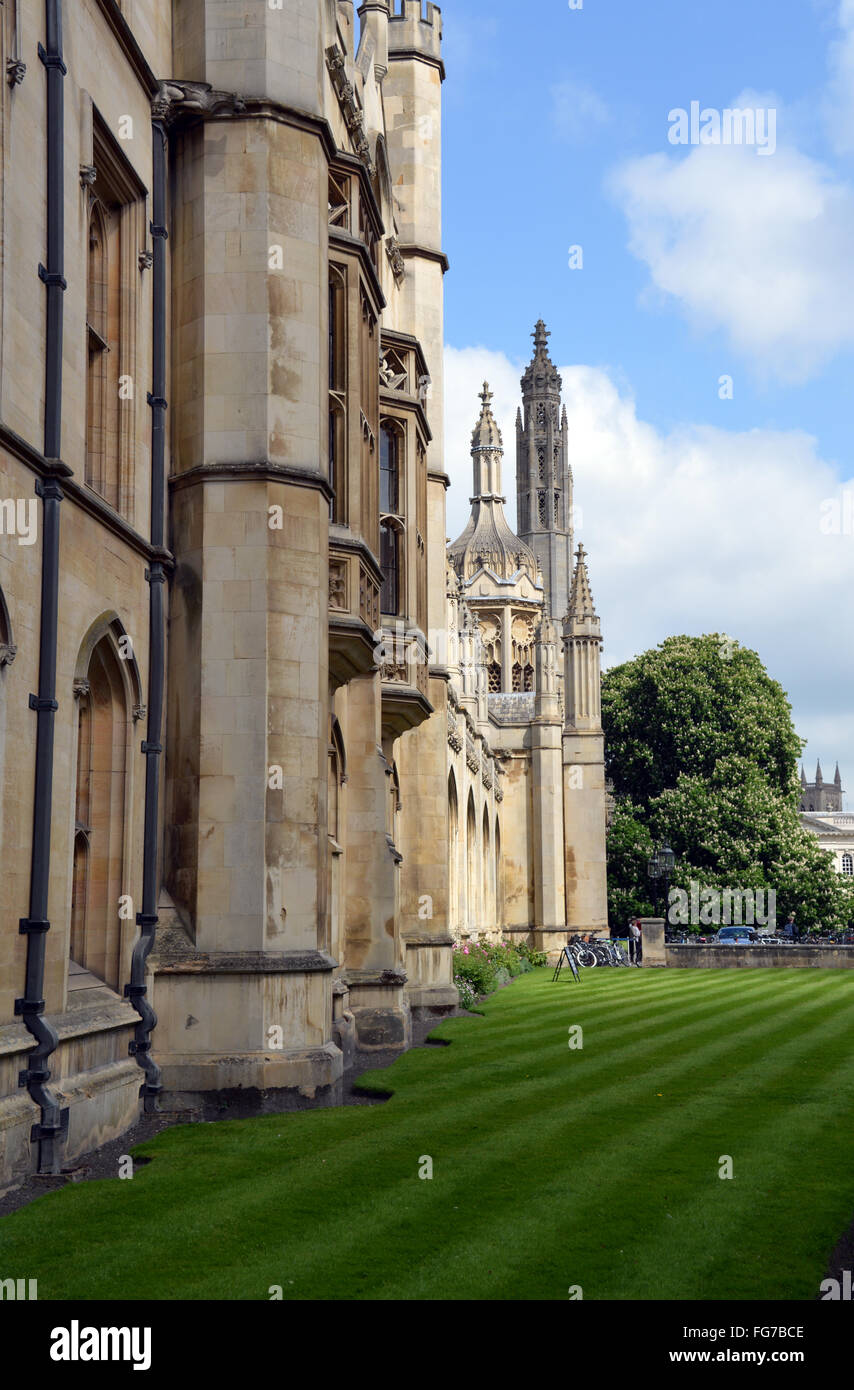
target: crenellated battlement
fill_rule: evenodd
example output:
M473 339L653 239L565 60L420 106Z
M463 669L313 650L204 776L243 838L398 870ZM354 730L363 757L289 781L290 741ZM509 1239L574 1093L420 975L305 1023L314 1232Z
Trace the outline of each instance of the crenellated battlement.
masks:
M430 0L424 6L421 0L391 0L389 19L389 54L421 54L440 63L442 29L441 8Z

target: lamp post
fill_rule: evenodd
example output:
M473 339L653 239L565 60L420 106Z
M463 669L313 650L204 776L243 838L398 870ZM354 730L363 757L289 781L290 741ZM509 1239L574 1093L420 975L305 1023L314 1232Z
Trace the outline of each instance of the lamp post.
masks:
M656 847L647 862L647 871L648 875L652 881L655 903L656 914L658 910L659 888L659 880L663 871L661 861L660 848Z
M663 877L664 883L664 915L666 923L670 881L675 864L675 854L668 844L656 846L647 863L647 872L654 885L656 909L658 908L659 890L659 882Z

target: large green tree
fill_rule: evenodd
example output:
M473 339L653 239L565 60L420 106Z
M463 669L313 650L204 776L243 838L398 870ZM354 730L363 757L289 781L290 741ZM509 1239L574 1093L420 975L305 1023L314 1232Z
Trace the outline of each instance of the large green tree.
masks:
M797 761L803 746L792 724L791 708L782 687L768 675L757 654L722 635L678 636L606 673L602 681L602 710L608 774L613 785L615 804L608 844L609 908L612 922L621 926L629 914L652 911L652 892L645 866L653 843L668 840L678 859L672 883L688 890L692 881L712 888L775 889L778 921L794 910L801 925L838 925L854 915L852 888L835 873L831 857L799 823Z

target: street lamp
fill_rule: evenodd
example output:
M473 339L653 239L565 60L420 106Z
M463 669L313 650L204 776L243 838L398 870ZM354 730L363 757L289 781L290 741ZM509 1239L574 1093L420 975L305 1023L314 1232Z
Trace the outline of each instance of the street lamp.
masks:
M674 869L676 856L671 848L667 844L656 846L647 863L647 874L654 882L656 910L658 906L659 888L659 880L664 879L664 907L666 920L670 880Z

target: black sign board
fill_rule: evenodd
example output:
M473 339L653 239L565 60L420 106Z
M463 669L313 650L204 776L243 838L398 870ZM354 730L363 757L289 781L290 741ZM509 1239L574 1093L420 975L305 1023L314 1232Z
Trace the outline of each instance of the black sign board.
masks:
M559 976L564 963L568 964L576 981L580 983L580 976L575 956L573 952L568 945L564 945L561 951L555 970L553 977L553 982L557 980Z

